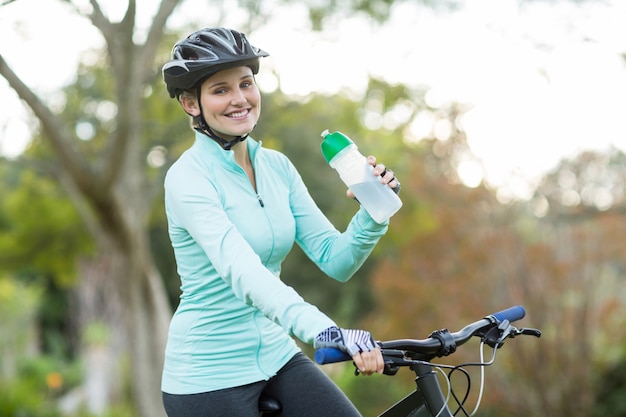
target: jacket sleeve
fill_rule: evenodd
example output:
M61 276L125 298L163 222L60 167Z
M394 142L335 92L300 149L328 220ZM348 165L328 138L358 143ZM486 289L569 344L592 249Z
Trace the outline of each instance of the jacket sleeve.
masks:
M388 228L388 220L383 224L377 224L361 206L342 234L335 227L321 211L312 198L296 169L291 164L291 185L290 183L292 212L296 220L296 241L310 259L327 275L341 282L349 280L365 261Z

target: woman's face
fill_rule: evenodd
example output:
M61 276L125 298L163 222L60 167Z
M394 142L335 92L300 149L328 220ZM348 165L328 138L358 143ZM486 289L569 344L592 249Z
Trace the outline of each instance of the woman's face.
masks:
M201 86L201 105L205 122L226 140L234 139L234 137L247 134L253 130L259 118L261 105L260 93L257 86L251 69L245 65L220 71L206 79Z

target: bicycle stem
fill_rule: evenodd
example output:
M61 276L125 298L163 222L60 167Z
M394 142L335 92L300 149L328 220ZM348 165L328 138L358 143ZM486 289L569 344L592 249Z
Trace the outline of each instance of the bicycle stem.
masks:
M417 376L415 380L419 391L423 394L424 401L431 415L439 417L453 417L447 405L447 402L442 393L438 378L436 373L430 365L421 363L410 366Z

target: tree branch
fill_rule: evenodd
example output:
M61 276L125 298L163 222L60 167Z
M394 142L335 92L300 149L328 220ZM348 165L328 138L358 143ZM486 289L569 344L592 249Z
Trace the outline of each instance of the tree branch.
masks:
M181 0L163 0L160 5L148 33L146 41L141 51L141 63L153 62L157 52L158 47L163 36L164 29L167 21L176 7L180 4ZM150 65L144 65L139 67L144 70L141 77L141 81L148 81L152 73L152 69Z
M136 0L129 0L129 5L122 21L117 25L118 29L107 42L112 60L115 79L118 84L117 89L119 113L118 118L118 127L111 141L108 154L104 166L102 180L105 187L113 183L120 172L128 152L132 152L132 141L137 139L139 135L133 123L140 118L141 90L145 82L149 80L154 71L152 66L159 44L162 38L165 25L168 18L181 0L163 0L154 18L144 45L134 45L133 38L136 9Z
M129 0L127 9L121 21L112 25L116 29L111 33L103 33L107 44L116 88L118 111L116 129L110 138L105 156L100 180L103 187L108 188L113 184L121 173L124 165L128 158L127 154L132 142L136 137L136 133L133 128L133 122L140 117L139 104L139 95L140 83L133 77L134 67L143 64L135 54L136 49L133 40L136 12L136 0ZM93 4L97 0L91 0Z
M93 174L86 165L82 163L82 158L74 149L71 144L73 136L70 133L53 113L13 71L6 62L1 54L0 56L0 73L23 101L30 107L40 121L43 130L60 161L60 165L64 167L68 173L80 189L87 193L89 189L93 187L94 183L94 179Z
M96 28L98 28L103 35L108 44L109 39L113 36L114 30L114 26L102 12L97 0L89 0L93 10L88 17Z

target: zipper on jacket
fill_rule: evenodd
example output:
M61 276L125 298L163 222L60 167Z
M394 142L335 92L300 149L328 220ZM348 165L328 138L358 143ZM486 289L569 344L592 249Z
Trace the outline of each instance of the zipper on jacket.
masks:
M259 169L259 165L257 162L257 154L255 153L254 157L254 161L251 161L253 165L255 178L256 186L256 190L255 190L258 202L259 202L261 208L264 208L265 206L261 196L258 192L259 186L259 180L258 182L259 177L258 173ZM260 147L260 142L259 145Z

